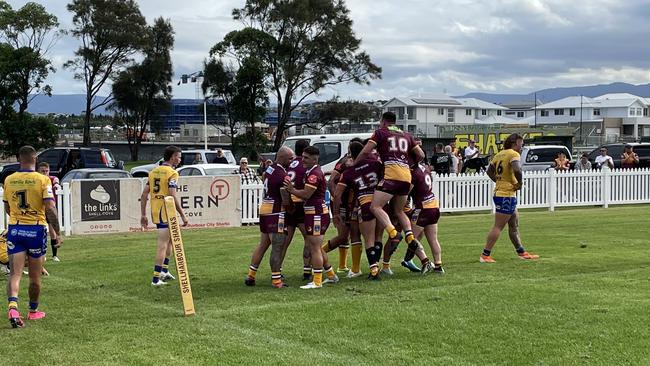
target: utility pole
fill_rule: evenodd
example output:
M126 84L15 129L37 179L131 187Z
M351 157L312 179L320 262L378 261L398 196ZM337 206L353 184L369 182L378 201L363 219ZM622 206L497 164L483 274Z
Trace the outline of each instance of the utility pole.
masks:
M580 128L580 142L584 145L585 145L583 139L583 97L581 93L580 98Z

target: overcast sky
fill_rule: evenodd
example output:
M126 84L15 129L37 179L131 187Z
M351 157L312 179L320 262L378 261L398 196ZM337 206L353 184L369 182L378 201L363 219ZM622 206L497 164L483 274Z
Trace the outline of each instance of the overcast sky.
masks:
M502 93L525 93L549 87L587 85L620 81L638 84L650 82L650 5L648 0L573 0L348 0L354 30L374 62L383 68L383 79L373 82L370 86L342 85L324 90L317 99L327 99L337 94L344 99L369 100L411 95L446 92L455 95L478 91ZM158 15L171 19L176 38L173 60L176 77L199 69L210 48L228 32L241 26L230 17L232 9L243 5L245 0L139 0L140 8L150 24ZM73 79L72 74L61 67L79 45L75 38L63 38L52 53L57 71L49 80L56 94L84 93L83 85ZM66 9L67 0L36 0L58 17L63 28L71 28L71 15ZM195 91L192 85L174 86L174 97L194 97ZM8 0L14 8L22 6L26 1Z

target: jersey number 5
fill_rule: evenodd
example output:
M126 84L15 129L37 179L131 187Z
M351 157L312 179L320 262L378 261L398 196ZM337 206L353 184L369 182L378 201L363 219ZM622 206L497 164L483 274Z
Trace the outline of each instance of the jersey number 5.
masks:
M160 180L159 178L155 178L154 180L154 184L153 191L155 193L159 193L160 191Z

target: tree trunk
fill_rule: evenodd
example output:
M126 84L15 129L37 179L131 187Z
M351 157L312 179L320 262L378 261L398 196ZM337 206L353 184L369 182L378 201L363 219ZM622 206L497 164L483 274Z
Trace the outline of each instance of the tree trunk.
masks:
M90 134L90 123L92 103L92 97L89 90L87 91L86 100L86 113L84 118L83 141L82 146L86 147L90 146L91 141Z

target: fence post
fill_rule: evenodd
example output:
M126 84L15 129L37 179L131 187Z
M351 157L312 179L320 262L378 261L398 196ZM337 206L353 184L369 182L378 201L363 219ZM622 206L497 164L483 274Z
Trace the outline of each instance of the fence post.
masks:
M2 187L0 187L0 231L3 231L6 227L5 222L6 224L6 216L5 212L3 196L4 192Z
M437 173L431 171L430 176L431 174L432 186L432 192L437 199L438 199L440 207L442 208L442 197L440 194L440 179L435 179L439 177Z
M71 223L72 221L71 217L72 213L71 204L71 196L70 183L63 183L62 187L63 189L63 208L64 226L65 236L70 236L72 233L72 227Z
M610 170L608 166L604 165L601 169L602 182L601 183L602 190L601 195L602 193L603 206L604 208L608 208L609 203L610 199L610 182L611 184L610 177Z
M557 192L557 174L555 170L556 169L549 169L548 172L549 172L548 179L548 190L549 198L548 196L549 204L549 211L553 212L555 208Z

